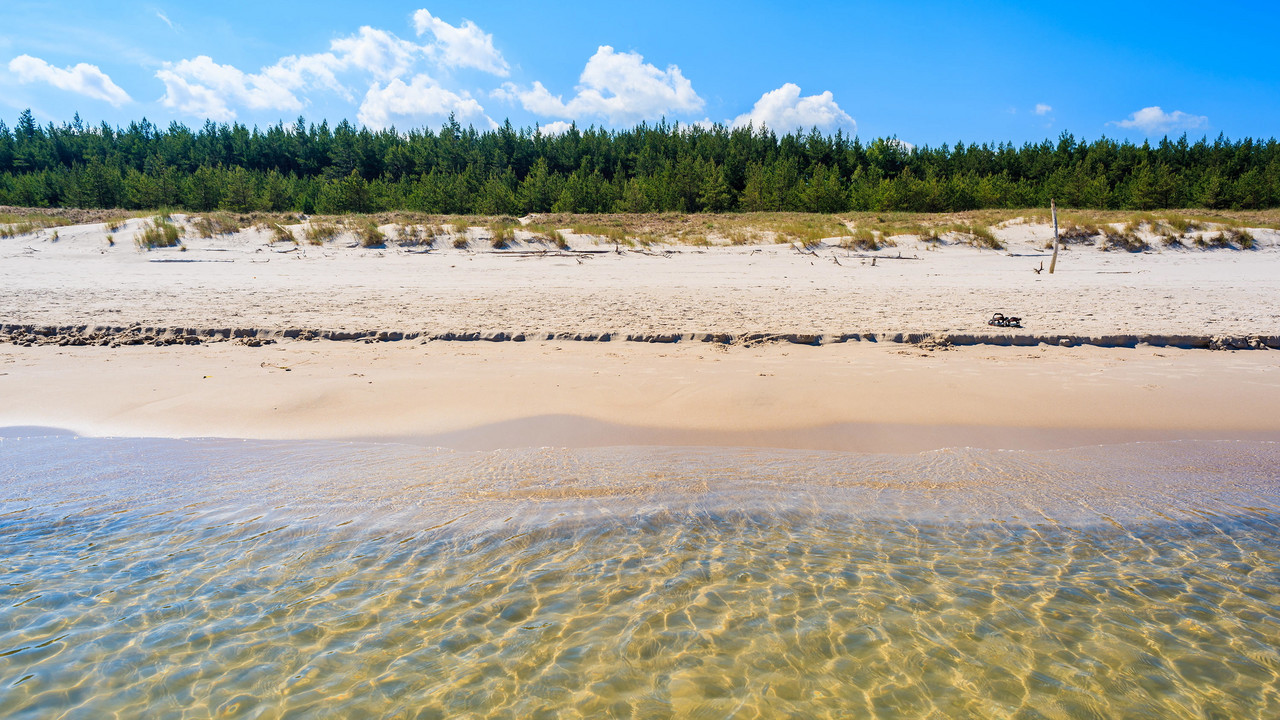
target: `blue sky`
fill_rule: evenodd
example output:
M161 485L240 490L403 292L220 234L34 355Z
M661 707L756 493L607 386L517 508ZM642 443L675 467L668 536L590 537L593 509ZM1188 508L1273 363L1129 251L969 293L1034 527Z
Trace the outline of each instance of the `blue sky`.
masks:
M914 145L1052 139L1065 130L1089 139L1102 135L1139 141L1166 135L1274 138L1280 111L1280 63L1272 50L1280 5L1264 2L1162 3L862 2L790 4L759 2L554 3L358 2L45 2L6 0L0 8L0 115L11 127L20 110L30 107L40 121L65 122L77 111L87 122L121 124L144 117L163 127L173 120L195 127L208 118L263 126L304 116L310 121L347 119L374 127L438 127L450 112L479 128L504 121L558 131L571 123L624 127L641 120L766 124L780 131L798 126L854 131L863 138L895 136Z

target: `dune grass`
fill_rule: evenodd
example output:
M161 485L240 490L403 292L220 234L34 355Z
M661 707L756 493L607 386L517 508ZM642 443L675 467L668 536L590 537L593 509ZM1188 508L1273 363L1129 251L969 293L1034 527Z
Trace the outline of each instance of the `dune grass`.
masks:
M179 245L184 231L168 217L163 215L157 215L150 220L135 237L135 242L140 249L149 250L159 248L175 247Z
M515 225L506 223L501 222L490 225L488 229L491 248L498 250L507 249L515 240Z
M304 231L304 235L308 242L313 245L322 245L327 241L334 239L341 233L341 229L337 224L326 222L313 222L308 223Z
M9 238L24 235L46 229L74 224L68 219L63 217L34 213L30 214L0 213L0 238Z
M381 248L385 247L386 237L374 221L370 220L355 227L355 233L361 247L368 248Z
M212 213L212 214L193 217L189 219L191 227L199 238L210 238L220 235L230 235L238 232L250 224L247 220L243 221L230 213L222 212Z

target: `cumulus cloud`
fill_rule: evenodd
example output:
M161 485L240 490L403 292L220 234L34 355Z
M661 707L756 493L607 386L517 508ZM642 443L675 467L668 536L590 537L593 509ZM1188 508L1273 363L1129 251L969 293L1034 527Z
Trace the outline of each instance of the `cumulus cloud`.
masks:
M132 101L129 95L96 66L83 63L64 69L55 67L39 58L24 54L12 59L8 65L9 71L14 74L20 83L44 82L57 88L107 102L117 107Z
M457 28L421 10L413 17L419 35L430 33L435 40L422 45L401 38L388 31L364 25L354 34L333 39L327 52L287 56L255 73L246 73L230 65L220 65L206 55L167 64L155 74L166 85L162 103L185 114L226 122L234 119L238 109L296 111L306 106L306 91L320 90L335 93L350 101L356 99L350 84L369 87L360 110L360 119L380 128L389 125L391 115L438 115L434 108L442 107L463 117L485 117L479 104L467 94L445 90L417 67L423 59L442 67L472 67L503 76L509 73L507 62L493 47L492 37L468 20Z
M167 64L155 74L165 85L166 91L160 102L183 113L224 122L236 118L234 106L257 110L299 111L305 104L295 93L311 89L324 89L338 94L349 100L353 99L352 92L338 79L338 72L361 71L373 76L375 84L400 77L409 71L424 51L423 47L401 39L389 32L365 26L355 34L332 40L329 52L287 56L255 73L246 73L230 65L220 65L206 55Z
M407 85L402 79L396 78L387 83L385 87L376 82L370 87L361 105L357 118L360 123L374 129L382 129L391 126L393 117L400 117L411 120L434 116L441 117L453 113L461 120L469 119L482 121L488 127L496 127L496 123L485 114L482 105L466 93L459 94L440 86L426 74L418 74Z
M1175 129L1192 129L1204 127L1208 122L1208 117L1193 115L1180 111L1169 113L1164 112L1160 106L1151 106L1135 112L1128 119L1109 123L1123 128L1138 129L1148 135L1162 133Z
M1042 103L1037 103L1034 109L1034 113L1037 115L1042 116L1052 112L1053 109L1050 105Z
M693 112L701 109L704 103L676 65L669 65L665 71L645 62L639 53L616 52L611 46L601 46L588 61L580 77L576 95L566 102L561 96L555 96L540 82L535 81L529 89L521 89L510 83L505 84L498 96L518 100L525 109L539 115L575 120L601 116L616 125L654 119L670 114Z
M389 32L365 26L360 28L358 34L332 41L331 50L336 56L342 69L353 68L366 71L383 80L402 76L413 66L419 54L425 51L423 47L401 39Z
M801 87L792 83L787 83L777 89L764 93L749 112L739 116L732 122L732 127L741 127L750 123L757 128L765 126L776 131L783 132L814 127L829 128L840 126L847 127L856 133L856 122L836 104L830 91L805 97L800 97Z
M413 17L417 34L421 36L429 32L436 40L436 45L430 48L440 65L447 67L470 67L503 77L509 75L509 66L500 52L494 48L492 35L485 33L470 20L463 20L462 25L456 27L431 15L426 9L419 9Z
M237 117L230 103L257 110L267 109L297 111L304 105L284 83L270 73L247 74L230 65L220 65L206 55L174 63L168 63L155 74L166 85L166 92L160 101L167 107L175 108L185 113L224 122Z
M539 126L541 133L545 136L555 136L560 135L566 132L572 127L572 123L565 121L556 121Z

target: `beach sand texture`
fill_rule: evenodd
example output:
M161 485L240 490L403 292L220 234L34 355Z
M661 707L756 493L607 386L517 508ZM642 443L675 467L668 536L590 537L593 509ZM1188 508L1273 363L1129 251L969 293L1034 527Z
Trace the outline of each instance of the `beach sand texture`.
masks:
M1133 254L1075 246L1060 255L1057 274L1038 273L1050 227L1020 224L998 230L1004 251L910 242L868 253L825 244L808 253L788 245L623 248L570 237L581 256L494 251L478 239L467 249L362 248L347 237L322 246L273 242L265 229L184 242L187 249L139 250L131 240L136 218L108 244L105 224L79 225L0 242L0 388L0 425L45 425L102 435L405 439L453 446L651 444L714 444L908 451L955 444L1038 447L1169 437L1280 437L1280 356L1273 352L1211 352L1194 349L1225 338L1229 347L1280 345L1280 232L1260 229L1253 251L1165 249ZM984 321L995 311L1023 317L1023 329L990 328ZM332 337L413 338L375 343L291 339L318 332ZM501 343L428 341L441 336L527 340ZM62 347L69 343L125 347Z

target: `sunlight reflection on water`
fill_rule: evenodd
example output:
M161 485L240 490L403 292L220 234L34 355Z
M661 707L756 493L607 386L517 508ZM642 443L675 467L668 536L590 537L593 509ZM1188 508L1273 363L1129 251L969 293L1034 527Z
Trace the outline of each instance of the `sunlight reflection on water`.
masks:
M626 448L455 453L394 445L49 438L0 439L0 712L4 717L447 717L452 716L817 717L1256 717L1280 715L1280 448L1266 443L1140 444L1033 453L954 450L903 456L751 450Z

